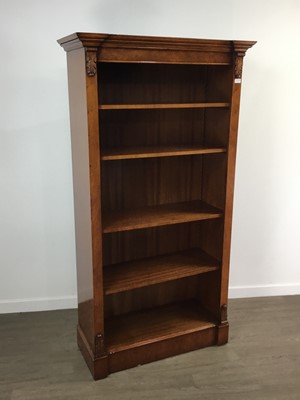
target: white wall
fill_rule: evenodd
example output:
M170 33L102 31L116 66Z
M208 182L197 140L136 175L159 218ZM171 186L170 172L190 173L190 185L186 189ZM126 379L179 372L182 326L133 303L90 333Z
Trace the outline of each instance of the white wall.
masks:
M230 294L234 297L300 293L300 155L300 2L296 0L204 0L43 0L0 0L0 89L0 224L0 312L7 312L76 307L76 280L70 142L65 53L56 42L58 38L77 31L208 38L257 40L258 44L248 52L245 61L240 123L233 231Z

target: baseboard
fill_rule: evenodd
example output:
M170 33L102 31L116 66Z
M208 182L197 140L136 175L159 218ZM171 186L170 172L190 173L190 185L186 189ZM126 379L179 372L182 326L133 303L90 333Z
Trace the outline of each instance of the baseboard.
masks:
M22 299L6 300L0 300L0 314L13 313L27 312L44 311L52 310L69 309L77 308L77 300L76 296L63 296L65 297L45 298Z
M238 286L234 287L234 286L229 287L229 298L241 298L260 297L275 296L298 295L300 294L300 283L295 284L273 284L267 285L245 286Z
M43 311L66 309L72 309L77 308L77 300L76 296L63 296L65 297L47 298L24 299L4 300L0 300L0 314L13 313ZM275 296L296 295L300 295L300 284L274 284L272 285L240 286L231 286L229 289L229 298L243 298L258 297Z

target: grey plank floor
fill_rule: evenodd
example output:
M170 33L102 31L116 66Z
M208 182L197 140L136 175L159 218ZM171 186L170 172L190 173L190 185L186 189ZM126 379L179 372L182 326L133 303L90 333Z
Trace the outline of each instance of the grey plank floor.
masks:
M0 400L40 400L44 399L59 400L90 400L94 399L131 400L139 399L198 400L231 400L266 399L279 400L300 399L300 296L279 297L232 300L229 307L230 327L230 343L221 347L213 347L185 354L110 375L106 380L94 382L76 346L75 328L76 322L76 310L53 311L49 312L0 315Z

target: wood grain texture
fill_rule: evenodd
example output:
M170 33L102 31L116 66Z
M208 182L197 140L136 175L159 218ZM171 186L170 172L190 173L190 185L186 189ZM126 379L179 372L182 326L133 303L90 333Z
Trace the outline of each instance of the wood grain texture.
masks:
M123 231L175 224L216 218L220 218L222 215L221 211L201 201L192 201L190 202L174 203L155 206L138 209L126 210L127 211L108 213L103 216L103 232L107 233Z
M226 188L225 195L224 232L223 243L223 255L221 281L221 285L220 306L227 304L228 298L229 271L230 263L230 256L231 234L232 224L233 202L234 191L235 173L236 157L238 133L239 109L241 90L241 84L233 83L232 94L232 104L230 117L229 134L229 140L227 164Z
M77 342L78 346L91 373L94 379L102 379L108 376L109 371L108 360L108 355L101 356L95 359L94 355L94 351L90 348L84 334L79 325L77 327Z
M74 45L76 44L80 47L114 47L119 48L123 46L125 49L132 48L136 48L140 49L149 47L151 49L155 48L163 50L173 48L179 50L192 51L203 50L218 52L226 52L231 53L233 44L237 48L241 48L245 51L256 43L255 41L237 40L234 41L226 40L188 38L149 36L126 35L102 33L80 32L76 32L58 40L58 42L66 51L70 51L74 49Z
M93 269L93 285L94 323L94 338L98 335L103 333L104 310L103 305L103 279L102 275L103 271L102 266L102 236L98 234L102 229L101 206L101 182L100 159L99 119L98 108L99 98L98 100L97 73L97 67L93 76L86 76L87 115L88 129L89 157L90 194L91 225L92 233ZM96 57L95 51L89 53ZM94 340L94 349L96 345ZM87 54L84 56L87 58Z
M202 200L213 206L218 208L224 211L225 205L226 181L227 173L226 175L227 167L227 153L225 154L212 154L208 157L203 157L202 172L202 192L201 196Z
M100 112L101 145L102 151L109 151L114 148L140 147L149 146L191 146L195 145L205 147L206 143L203 140L204 120L205 109L149 109L141 110L107 110L104 112ZM219 118L217 114L229 110L224 108L216 108L214 118ZM217 141L209 146L212 147L226 147L224 146L219 146Z
M100 93L99 104L100 109L125 109L194 108L221 107L229 107L230 103L230 98L229 93L223 83L224 79L227 81L228 72L231 68L228 66L218 66L217 71L218 71L208 83L207 78L209 68L206 66L188 65L169 65L157 63L148 64L138 63L132 63L128 64L120 63L99 63L99 86L102 89ZM216 90L219 86L226 90Z
M72 137L75 145L73 151L77 248L79 308L78 344L95 378L101 378L111 372L182 352L214 344L224 344L228 339L227 307L231 224L234 175L240 95L240 85L235 78L241 78L244 53L256 42L244 41L224 41L77 33L58 41L68 53ZM103 268L106 276L103 283ZM204 308L210 317L203 314Z
M191 303L179 303L162 307L155 309L146 310L134 313L116 317L106 321L106 333L107 337L106 344L109 352L115 352L163 340L163 339L170 338L205 329L216 326L203 311L199 311L199 305Z
M99 110L120 110L125 109L123 110L146 109L179 109L184 108L182 109L189 108L216 108L229 107L231 103L172 103L174 104L169 103L161 104L154 103L152 104L105 104L99 105Z
M158 309L162 306L167 306L174 303L185 303L183 302L198 300L199 285L199 281L203 279L206 275L214 274L214 270L208 274L202 274L194 276L190 276L175 280L167 281L130 290L115 293L105 296L105 315L107 319L114 317L156 308Z
M137 288L186 277L213 271L219 268L218 262L214 259L199 249L191 249L180 252L164 255L115 265L107 266L104 271L104 293L107 294L115 293Z
M212 155L187 155L183 157L164 157L140 159L120 160L116 160L113 162L102 162L102 212L104 218L112 213L163 205L174 203L179 203L195 201L201 199L201 193L202 183L201 179L202 169L203 157L209 157Z
M200 236L201 232L201 225L206 224L210 221L221 221L219 220L210 220L208 221L194 222L186 224L169 225L151 228L112 233L103 235L103 243L104 265L110 265L159 256L187 250L191 248L202 248ZM206 252L209 254L214 255L214 252ZM205 229L202 234L206 235Z
M84 47L89 48L98 48L98 61L113 62L133 62L154 63L152 62L175 64L212 64L223 65L232 63L232 51L234 47L237 51L240 49L244 52L255 44L255 41L240 41L197 39L168 37L120 35L97 33L92 33L78 32L58 40L58 42L67 51L71 51L75 49Z
M104 161L109 160L120 160L124 159L145 158L167 157L174 156L192 155L201 154L214 154L227 152L225 148L206 148L194 145L196 146L147 146L143 147L123 148L115 148L108 150L102 151L101 159Z
M111 372L116 372L121 370L139 366L168 357L214 345L216 345L217 327L213 326L208 326L208 323L207 326L203 325L200 329L184 332L184 330L176 336L167 336L159 341L153 342L150 341L140 346L134 347L120 351L112 352L109 356L109 368ZM177 399L181 399L182 394Z
M90 186L89 149L88 122L88 117L86 112L87 106L85 67L85 55L83 49L78 49L68 54L68 71L71 135L73 174L74 208L75 218L76 258L76 264L78 288L78 313L79 323L91 348L93 347L95 326L94 313L95 308L94 299L93 264L92 225L90 202L91 190Z

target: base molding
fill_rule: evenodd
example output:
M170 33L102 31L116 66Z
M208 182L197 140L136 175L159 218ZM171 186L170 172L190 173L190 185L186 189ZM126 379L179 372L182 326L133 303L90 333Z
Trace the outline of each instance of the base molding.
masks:
M171 338L164 339L156 342L150 343L144 345L114 353L109 355L109 368L110 372L115 372L166 358L195 350L214 345L216 345L217 327L213 327L211 328L186 334Z
M78 325L77 330L77 334L78 346L92 375L95 380L103 379L111 373L127 369L173 356L210 346L225 344L228 339L228 323L221 326L214 326L194 332L186 333L177 337L163 338L158 341L143 344L139 343L136 347L113 352L109 352L101 357L95 357L93 352L88 342L85 337L84 333Z
M83 332L79 326L77 326L77 340L78 346L89 369L92 375L95 380L102 379L108 376L109 372L108 365L108 354L101 357L95 358L86 338Z
M227 343L228 342L229 332L229 326L228 322L223 324L219 326L218 327L218 333L217 344L219 345L223 345Z

